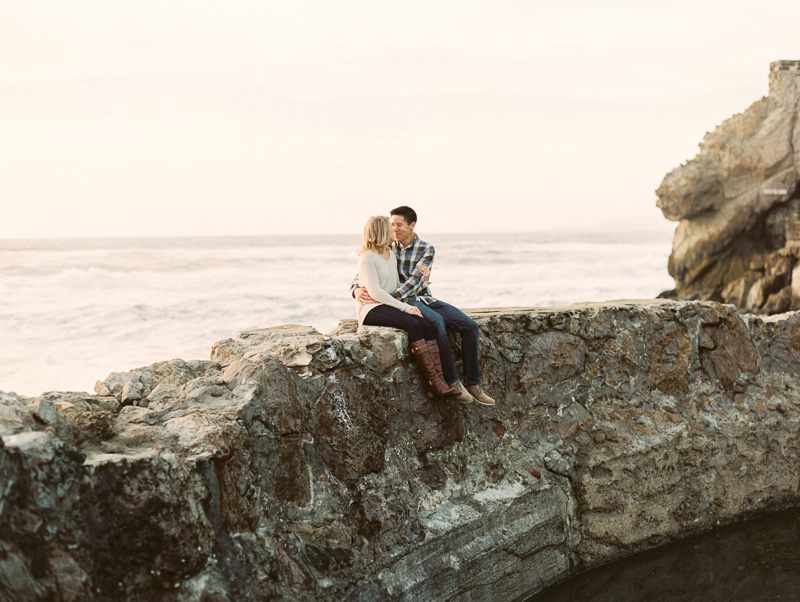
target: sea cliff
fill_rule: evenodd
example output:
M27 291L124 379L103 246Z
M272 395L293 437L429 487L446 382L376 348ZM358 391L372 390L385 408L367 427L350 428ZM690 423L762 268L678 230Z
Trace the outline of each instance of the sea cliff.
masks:
M675 281L674 296L684 299L713 300L735 304L739 309L756 313L772 314L800 309L800 141L800 60L783 60L770 63L769 94L742 112L728 119L704 136L697 156L668 173L657 190L658 205L667 219L678 222L668 268Z
M402 332L379 328L356 329L351 320L326 335L307 327L286 326L246 332L214 344L209 361L171 360L98 381L95 393L48 393L34 399L0 392L0 600L238 601L243 600L515 600L577 571L724 524L800 503L799 439L800 427L800 313L763 318L740 315L733 306L697 301L622 301L555 308L472 310L481 331L481 355L486 390L499 401L495 408L427 399Z

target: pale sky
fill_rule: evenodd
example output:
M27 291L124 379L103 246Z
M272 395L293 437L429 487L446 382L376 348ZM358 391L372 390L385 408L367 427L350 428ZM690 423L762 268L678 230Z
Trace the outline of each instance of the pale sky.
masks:
M546 0L305 0L183 0L6 0L0 4L0 238L50 237L360 233L367 216L407 203L418 211L420 232L530 231L547 229L632 227L672 229L655 206L655 190L666 172L693 156L704 133L767 94L769 62L799 58L800 1L788 0L752 2L713 0L632 1Z

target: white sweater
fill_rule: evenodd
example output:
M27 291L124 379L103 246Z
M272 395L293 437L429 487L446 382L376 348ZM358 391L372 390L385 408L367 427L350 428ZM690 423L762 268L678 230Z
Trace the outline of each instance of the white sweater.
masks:
M380 304L386 304L406 312L413 307L392 297L389 291L394 291L399 284L399 280L397 268L397 260L394 252L390 250L390 256L387 261L371 250L360 253L358 264L358 280L360 285L366 288L370 296ZM371 304L361 305L357 303L356 314L360 326L368 312L379 304Z

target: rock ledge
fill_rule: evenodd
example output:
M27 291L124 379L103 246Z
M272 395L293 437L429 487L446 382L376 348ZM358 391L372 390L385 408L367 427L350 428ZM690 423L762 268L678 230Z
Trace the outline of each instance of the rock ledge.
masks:
M723 524L800 503L798 460L800 421L800 313L763 318L741 316L732 306L708 302L622 301L552 309L516 308L471 311L481 328L485 385L498 404L496 408L427 400L402 333L373 327L356 332L352 320L327 335L299 325L252 331L216 343L209 362L174 360L110 376L96 385L97 394L49 393L33 399L0 392L0 600L240 601L245 600L516 600L576 571Z

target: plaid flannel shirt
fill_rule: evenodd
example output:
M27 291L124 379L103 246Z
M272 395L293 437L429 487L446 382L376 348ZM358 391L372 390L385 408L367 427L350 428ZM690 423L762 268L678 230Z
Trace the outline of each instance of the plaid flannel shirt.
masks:
M391 294L400 301L409 302L416 300L421 301L427 305L435 301L427 282L417 268L421 264L431 267L433 262L435 251L434 247L422 240L415 234L411 243L405 249L397 242L390 243L397 257L400 285ZM359 285L357 275L351 286L351 294Z

